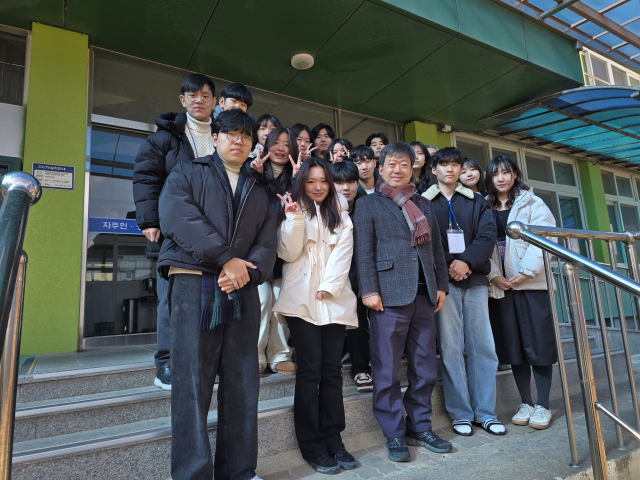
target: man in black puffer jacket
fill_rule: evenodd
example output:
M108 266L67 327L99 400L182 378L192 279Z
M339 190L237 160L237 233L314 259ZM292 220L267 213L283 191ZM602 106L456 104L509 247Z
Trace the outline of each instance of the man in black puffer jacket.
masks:
M160 225L166 237L159 256L158 270L164 276L169 277L173 376L171 403L172 440L171 469L172 479L213 478L214 469L216 478L254 479L257 466L258 444L257 418L259 387L257 342L260 319L258 285L268 279L275 265L277 246L277 213L271 206L268 194L258 182L246 162L252 146L254 121L249 114L235 109L220 113L214 122L215 154L178 164L168 178L159 201ZM215 466L212 462L207 421L216 375L220 377L218 392L218 417Z
M152 258L157 258L164 238L160 230L158 207L159 197L167 177L176 165L182 162L191 162L195 157L213 154L213 145L210 116L215 104L215 86L210 78L199 74L191 74L182 82L180 99L187 112L178 114L171 112L159 115L156 119L158 130L154 133L141 145L135 160L133 179L133 190L138 228L142 230L147 239L147 255ZM157 285L158 304L157 313L157 336L158 350L155 355L157 374L154 384L166 390L171 390L169 309L168 300L168 281L158 276Z

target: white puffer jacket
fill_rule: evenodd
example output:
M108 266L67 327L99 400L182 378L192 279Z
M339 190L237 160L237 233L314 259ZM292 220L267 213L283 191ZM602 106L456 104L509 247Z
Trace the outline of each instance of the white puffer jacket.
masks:
M279 297L273 308L273 312L280 323L286 325L285 316L294 316L317 325L342 324L350 328L357 328L356 297L352 290L348 276L353 254L353 226L347 211L347 200L338 193L340 214L342 223L333 234L325 227L320 214L320 207L316 204L316 215L312 218L304 211L293 214L287 213L278 231L278 256L286 262L283 267L282 284ZM323 300L316 300L317 291L325 291L332 294L334 298Z
M488 276L489 280L501 275L508 279L520 273L530 276L531 279L512 289L515 290L547 290L548 288L545 274L544 263L541 249L528 243L521 239L514 240L507 236L506 242L504 266L505 270L503 275L497 244L491 260L491 271ZM550 226L555 227L556 223L552 213L543 200L533 194L533 189L522 191L515 200L508 217L508 222L519 221L526 225ZM491 283L489 293L491 298L504 298L504 292L495 285Z

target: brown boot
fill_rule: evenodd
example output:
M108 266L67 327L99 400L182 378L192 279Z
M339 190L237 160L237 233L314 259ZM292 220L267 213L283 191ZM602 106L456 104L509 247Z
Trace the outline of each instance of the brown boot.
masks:
M280 363L275 366L275 369L276 373L283 375L293 375L297 372L297 367L293 362L289 361L285 361Z

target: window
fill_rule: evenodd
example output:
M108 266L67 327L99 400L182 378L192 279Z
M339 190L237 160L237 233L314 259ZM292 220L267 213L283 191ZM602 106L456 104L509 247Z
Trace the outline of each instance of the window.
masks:
M3 32L0 32L0 102L18 105L23 105L25 75L26 55L26 37Z
M592 70L592 75L595 77L594 82L595 85L606 85L610 84L607 62L600 59L592 55L590 55Z
M613 82L614 85L629 85L629 82L627 80L627 73L624 71L616 67L612 66Z
M529 179L547 183L555 183L553 177L553 173L551 169L551 161L549 157L544 156L528 152L526 152L525 155L527 171L527 176Z
M616 180L618 195L633 198L633 194L631 184L631 179L627 178L616 176Z
M492 154L491 158L493 159L497 156L499 156L504 155L509 157L513 160L517 162L518 158L517 151L513 150L505 149L503 148L493 147L491 148Z
M630 75L629 77L630 85L631 86L640 86L640 78L637 78Z
M456 148L466 157L471 157L475 159L485 172L489 162L489 159L487 153L487 145L486 143L471 141L473 140L463 139L456 139Z
M617 195L616 188L613 173L606 171L602 170L601 173L604 189L605 194L613 195Z
M566 163L554 161L554 165L555 179L557 183L564 185L572 186L576 186L576 181L574 172L573 165Z
M358 115L340 110L341 126L341 136L351 142L355 146L363 144L370 134L383 132L391 142L397 141L396 124ZM312 127L315 125L309 125Z
M585 76L585 83L590 86L603 85L640 86L640 78L631 70L624 65L610 60L588 49L584 49L581 53L581 57Z

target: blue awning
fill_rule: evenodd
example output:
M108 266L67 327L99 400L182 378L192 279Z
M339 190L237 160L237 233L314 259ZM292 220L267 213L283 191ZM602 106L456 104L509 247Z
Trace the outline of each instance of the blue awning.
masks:
M531 102L491 114L487 118L497 118L504 121L486 132L507 139L516 140L536 146L552 149L560 153L575 155L587 159L640 166L640 87L618 86L589 86L566 91L540 98Z

